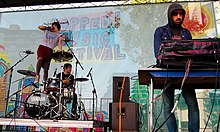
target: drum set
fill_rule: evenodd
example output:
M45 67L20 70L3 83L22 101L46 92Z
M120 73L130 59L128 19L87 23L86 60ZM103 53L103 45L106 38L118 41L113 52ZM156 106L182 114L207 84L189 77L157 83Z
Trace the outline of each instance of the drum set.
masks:
M62 77L58 78L54 77L50 78L48 78L46 82L42 85L37 88L35 85L31 93L27 96L24 102L24 110L27 114L28 116L32 118L43 119L78 119L80 118L78 113L82 113L81 109L82 110L85 110L84 106L81 101L80 103L76 102L76 104L72 106L72 110L77 108L77 104L79 104L78 109L79 107L78 112L74 113L70 110L68 109L67 104L67 103L71 102L72 104L74 101L74 96L76 96L75 91L75 84L71 85L70 87L64 88L62 86ZM57 52L53 53L53 57L52 58L56 61L68 61L72 59L73 55L70 53L62 51L63 52ZM34 77L36 76L35 72L34 72L27 70L17 70L17 72L23 75ZM90 80L87 78L75 78L74 82L84 82ZM22 95L22 91L23 90L19 91ZM83 106L80 105L82 104Z

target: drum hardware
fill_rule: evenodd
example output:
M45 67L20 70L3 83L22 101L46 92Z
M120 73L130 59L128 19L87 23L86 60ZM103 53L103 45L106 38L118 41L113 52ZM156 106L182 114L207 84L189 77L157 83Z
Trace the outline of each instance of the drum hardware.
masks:
M21 103L22 101L23 88L27 88L27 86L24 86L24 82L27 76L24 77L20 80L22 80L21 83L20 90L19 90L16 92L14 93L18 94L16 93L20 93L19 100L17 105L19 109L18 114L20 118L22 115L24 116L24 114L21 113L23 113L22 110L23 104ZM15 94L13 94L9 97L11 97Z
M52 58L56 61L62 62L64 61L68 61L72 59L74 57L76 60L75 75L76 78L77 76L77 65L79 64L82 70L84 70L84 69L79 61L70 47L67 43L67 41L65 41L66 46L67 44L68 50L69 51L72 53L66 52L62 52L64 51L58 52L56 52L54 53ZM59 97L59 102L57 106L55 107L59 107L59 110L56 116L54 116L54 118L58 118L61 117L61 114L60 114L62 110L63 107L66 111L67 110L65 106L61 104L61 99L62 93L61 95L62 90L61 92L62 81L60 81ZM62 72L64 70L61 70L60 74L61 72L60 80L62 80ZM76 84L76 83L75 79L74 82L74 88ZM62 67L60 68L62 69Z
M20 114L20 111L17 110L20 109L20 106L18 105L12 109L12 110L8 112L6 115L6 117L9 117L9 118L15 118L16 117L16 115L22 115L22 114ZM25 104L25 102L22 102L22 101L16 101L16 100L13 101L20 103L20 104ZM23 116L25 116L23 115ZM19 112L19 113L18 113ZM24 114L24 113L23 113Z
M20 89L14 93L10 95L8 99L17 94L20 92L20 97L19 101L14 100L19 103L17 105L13 110L12 110L9 112L8 113L6 116L6 118L8 114L9 116L11 112L12 113L14 110L14 116L19 115L21 116L22 114L24 118L24 112L22 110L23 104L25 104L25 102L23 102L21 96L22 98L22 91L26 88L30 86L32 86L33 82L32 82L28 79L26 79L32 83L28 84L30 85L24 86L24 80L25 80L27 76L24 77L20 79L17 80L22 80L22 84ZM5 101L7 99L6 97Z
M12 94L7 98L5 100L10 98L14 95L20 92L23 92L21 91L30 86L34 86L34 83L29 80L31 79L26 79L27 76L24 76L26 77L22 77L21 79L15 80L17 81L22 80L22 83L25 79L28 80L30 83L31 84L24 86L14 93ZM37 91L38 91L40 90L32 89L32 92ZM40 86L43 86L41 83ZM14 80L13 84L15 82ZM17 102L19 102L18 100Z
M19 60L13 65L9 68L2 74L4 74L8 73L10 71L11 74L10 75L8 89L6 99L5 106L5 110L4 115L6 118L8 107L8 102L10 91L11 86L12 78L14 67L26 58L31 54L26 54L24 57Z
M35 77L36 75L36 73L32 71L28 70L17 70L17 72L23 75L26 75L27 78L27 76L30 77ZM40 89L39 90L40 86L44 86L44 84L38 84L38 85L34 83L29 80L27 80L31 83L32 87L33 85L34 87L33 91L37 91L41 90L41 91L45 89L43 88L44 89Z
M66 100L64 97L64 93L62 93L62 89L63 91L66 89L62 88L62 80L63 66L61 66L61 73L60 71L61 75L60 78L56 79L58 78L54 79L59 81L56 81L56 91L57 91L57 88L59 90L57 94L58 100L58 104L51 109L52 112L56 114L53 116L52 114L52 119L63 119L68 118L66 119L70 118L69 119L75 115L69 111L65 105L66 105L65 99ZM69 116L69 117L66 116L70 115ZM58 86L59 84L59 87L57 87ZM54 86L53 89L54 91ZM54 110L59 110L57 111Z
M79 113L78 117L79 115L79 120L89 120L88 117L87 113L85 109L84 103L81 101L79 101L78 112L79 110L78 114Z
M76 63L75 68L75 73L74 77L77 77L77 68L79 67L77 67L79 63L79 65L83 71L84 69L80 62L70 47L67 43L67 41L64 41L67 47L68 47L68 51L70 51L71 55L75 58L76 62L74 63ZM76 79L74 82L74 88L76 84ZM65 35L65 40L67 40L68 39Z
M61 100L63 101L63 105L61 102L59 105L59 103L50 110L54 113L55 113L52 117L51 115L51 119L73 119L71 118L75 116L72 112L71 113L65 105L66 105L65 99ZM60 98L62 95L59 95Z
M68 51L71 51L71 53L62 51L61 52L57 52L53 53L53 57L52 58L56 61L62 62L64 61L68 61L72 59L74 57L76 59L75 78L77 74L77 64L79 64L83 70L84 70L82 66L79 61L75 55L72 50L67 43L66 41L66 45L67 45L69 49ZM62 81L58 81L60 82L59 95L58 94L59 99L59 102L57 106L55 107L59 107L59 111L57 112L56 116L52 117L55 118L60 118L61 116L62 109L67 110L69 114L70 113L71 113L72 116L72 113L70 112L68 110L61 102L62 97L63 97L61 89L62 89ZM61 71L60 74L61 72L60 80L62 80L62 74L63 70L62 69L63 69L61 66ZM74 86L75 88L75 83L76 83L74 80Z
M90 79L92 83L93 88L92 92L93 98L92 108L92 112L93 116L92 114L92 120L94 120L95 116L94 117L95 111L95 96L97 100L97 96L97 95L95 87L93 80L92 73L91 75L92 67L89 71L89 73L87 75L88 78L90 75ZM96 107L97 105L97 101L96 102Z
M78 101L79 99L78 104L78 112L79 120L88 120L88 116L86 111L85 108L84 104L81 99L82 93L81 95L82 91L82 84L81 86L78 90L78 94L79 96Z
M70 51L75 59L76 60L75 63L75 73L74 78L75 76L74 83L74 87L73 85L74 89L76 86L76 82L79 82L86 81L86 79L82 79L81 77L81 79L77 79L77 75L78 71L77 72L78 68L78 63L79 65L83 71L84 69L77 57L76 57L74 53L70 47L67 43L67 41L65 41L66 46L68 47L68 51ZM79 93L79 98L78 105L79 103L78 107L79 115L77 116L82 117L82 115L86 115L87 116L85 116L88 121L88 117L86 113L85 110L83 103L81 100L81 92L77 92ZM80 120L83 120L81 117Z
M25 76L16 80L11 83L12 84L19 81L24 79L25 78L27 77Z
M62 97L61 99L62 94L60 93L62 93L61 88L62 90L62 81L59 81L60 86L59 87L59 93L57 94L58 96L58 102L59 100L58 104L53 108L58 108L58 112L55 112L55 116L51 117L54 119L59 118L61 118L61 113L64 106L63 105L61 101ZM60 76L60 80L62 80L62 78L63 66L61 66L61 73L60 71L61 75Z
M71 41L74 42L74 41L69 38L68 37L68 33L69 31L72 35L72 31L68 30L70 31L67 30L63 35L64 36L62 41L66 42L66 43Z
M54 110L54 106L56 106L58 102L57 101L55 97L51 94L46 94L42 92L38 91L34 91L36 92L33 92L29 95L27 97L25 101L25 110L28 115L33 118L39 118L39 119L47 117L45 116L50 116L49 113L51 113L52 110Z
M71 112L70 112L66 106L67 102L66 103L66 99L63 99L63 103L62 108L63 106L62 113L62 119L73 119L73 117L77 116L75 115Z
M14 118L17 112L17 110L18 106L15 107L5 115L7 116L5 117ZM13 114L13 112L14 112L14 113Z
M63 113L64 113L64 117L68 117L70 119L78 119L78 115L75 113L77 109L77 102L74 102L76 98L77 101L77 95L75 95L75 91L72 85L66 88L63 88L62 96L63 102L64 107L66 107ZM71 103L71 113L67 107L68 102L69 103Z

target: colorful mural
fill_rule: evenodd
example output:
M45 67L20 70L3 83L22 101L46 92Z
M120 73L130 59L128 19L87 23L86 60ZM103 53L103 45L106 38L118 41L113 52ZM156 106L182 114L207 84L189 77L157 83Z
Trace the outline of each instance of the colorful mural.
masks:
M0 33L0 92L1 90L0 95L0 116L2 116L6 114L5 111L6 106L5 102L5 98L7 98L8 91L9 85L9 81L11 72L9 71L6 73L4 72L10 68L10 59L9 59L7 54L6 51L5 44L6 46L6 37L5 35Z
M211 31L214 27L214 19L211 19L215 17L215 15L213 12L213 5L203 5L198 3L190 4L190 3L185 6L186 14L185 20L183 24L184 27L188 29L189 29L192 34L193 38L200 38L209 36L211 37L213 37L217 34L211 34L212 31ZM210 36L211 35L213 36Z

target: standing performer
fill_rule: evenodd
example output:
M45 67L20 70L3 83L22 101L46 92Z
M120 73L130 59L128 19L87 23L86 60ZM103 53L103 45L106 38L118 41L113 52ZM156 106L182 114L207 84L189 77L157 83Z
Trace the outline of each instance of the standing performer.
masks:
M178 40L183 39L188 40L192 39L191 33L188 29L184 28L181 26L184 20L186 12L185 11L181 5L177 3L174 3L169 6L168 11L168 24L164 26L160 27L157 28L154 34L154 49L155 57L157 58L160 45L163 39L164 40ZM199 114L198 102L197 102L195 90L194 88L188 88L184 87L182 91L182 94L188 107L188 116L189 120L188 125L188 131L191 132L199 132L200 125ZM174 104L174 90L179 88L171 86L166 89L163 93L162 98L163 96L164 111L164 115L165 119L167 119L171 113L172 108L173 110ZM169 132L176 132L179 130L178 129L175 116L172 114L166 123Z
M76 113L77 115L77 94L75 92L74 77L71 73L72 69L72 65L69 63L65 63L63 69L64 71L62 73L62 88L67 88L70 95L72 92L72 96L69 97L67 101L71 101L72 99L72 110L71 110L74 115L77 116ZM61 73L58 73L57 78L60 78L61 77Z
M44 35L42 40L38 48L37 53L37 61L38 59L36 66L36 74L34 84L39 83L40 75L39 76L41 68L42 67L44 69L43 82L47 82L46 81L48 77L48 72L50 65L51 60L53 52L53 50L58 44L59 51L62 51L62 35L60 31L61 26L60 25L58 22L53 22L51 27L42 26L38 26L39 29L43 31L44 31Z

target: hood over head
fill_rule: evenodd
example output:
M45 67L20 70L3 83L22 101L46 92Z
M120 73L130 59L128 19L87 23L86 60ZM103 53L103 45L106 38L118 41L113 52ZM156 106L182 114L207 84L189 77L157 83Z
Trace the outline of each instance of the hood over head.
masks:
M181 26L184 20L186 12L185 11L181 5L177 3L173 3L169 6L168 11L168 23L170 27L181 27ZM182 22L181 23L181 24L178 24L178 25L173 22L172 17L172 12L175 10L183 10L184 13Z

